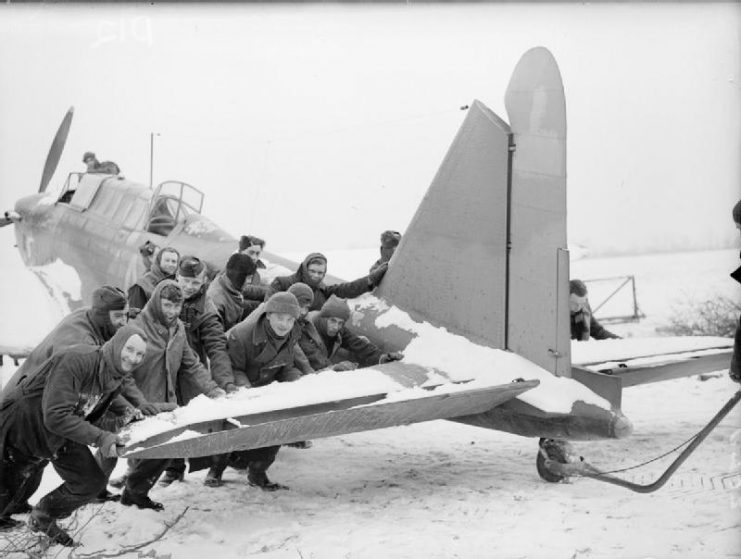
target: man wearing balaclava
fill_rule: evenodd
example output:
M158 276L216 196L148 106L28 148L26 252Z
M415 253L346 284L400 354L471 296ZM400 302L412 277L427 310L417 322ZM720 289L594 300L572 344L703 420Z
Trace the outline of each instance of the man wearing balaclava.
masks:
M252 258L246 254L236 253L231 255L226 265L225 271L219 274L211 283L207 291L206 297L216 308L225 331L229 330L242 319L244 310L242 290L247 278L256 272L256 265Z
M128 300L131 308L142 309L151 296L154 289L158 283L165 279L174 279L179 260L179 254L177 250L171 247L165 247L157 252L151 265L149 270L139 277L134 284L129 287L128 292Z
M225 391L219 388L188 343L184 325L179 318L184 298L182 290L176 282L165 279L156 286L151 298L133 323L141 328L148 335L148 350L141 365L133 374L136 385L149 402L167 404L158 411L170 409L183 402L178 400L177 389L180 377L186 377L208 397L215 398L225 395ZM165 509L162 504L151 500L147 494L169 463L168 458L147 460L130 460L125 482L125 488L121 496L121 504L159 510Z
M327 257L320 253L311 253L304 260L297 271L289 276L276 277L271 284L272 293L276 292L285 291L293 284L299 282L307 284L314 293L314 299L310 310L319 310L327 299L333 294L342 298L353 298L371 290L378 285L386 272L388 267L388 263L383 263L367 276L362 277L351 282L328 285L323 282L327 271Z
M265 269L266 265L260 258L265 246L265 241L261 238L251 235L243 235L240 238L237 252L248 255L253 260L256 266L255 272L247 277L242 289L244 312L243 316L246 316L257 308L259 304L265 301L266 297L271 291L269 285L263 284L259 269Z
M588 295L586 286L584 282L578 279L572 279L569 284L570 288L569 304L570 312L570 325L571 339L579 341L588 341L590 337L597 340L612 339L619 339L620 337L606 329L599 323L593 315L587 296Z
M380 258L371 266L370 271L372 273L384 263L389 262L401 240L401 235L398 231L388 230L382 233L380 239Z
M110 286L103 286L94 291L92 297L92 306L77 309L63 319L34 349L3 388L3 394L14 387L31 371L37 369L39 365L53 354L61 349L65 349L74 344L84 344L96 346L101 346L114 335L116 331L127 322L128 310L126 296L120 289Z
M74 546L73 538L56 522L92 500L105 489L107 478L87 446L95 446L107 457L116 457L123 443L117 435L96 426L96 422L109 408L118 413L127 413L127 408L119 406L118 395L124 387L125 379L137 370L147 349L147 336L143 330L128 323L101 347L90 345L76 345L59 351L45 361L0 401L0 531L24 524L10 517L14 503L25 501L29 494L28 483L39 463L51 462L64 483L40 499L31 512L27 525L32 531L46 534L53 542L66 546Z

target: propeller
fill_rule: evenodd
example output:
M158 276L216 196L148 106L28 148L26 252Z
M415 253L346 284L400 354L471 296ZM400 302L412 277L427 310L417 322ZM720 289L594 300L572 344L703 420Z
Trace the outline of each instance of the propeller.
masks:
M70 107L62 121L57 131L48 153L43 172L39 189L39 193L45 192L50 181L56 169L62 154L69 131L74 111L74 107Z

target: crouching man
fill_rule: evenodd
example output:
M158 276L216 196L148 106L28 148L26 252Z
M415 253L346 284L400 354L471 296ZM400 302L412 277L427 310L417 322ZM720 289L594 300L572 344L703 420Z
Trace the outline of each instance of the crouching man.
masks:
M397 352L386 353L365 338L352 333L345 325L351 314L350 308L345 300L332 295L323 305L321 310L308 313L307 317L301 321L302 328L301 333L300 346L313 369L318 370L330 368L337 371L353 370L359 366L366 367L402 359L404 354Z
M227 332L227 350L231 360L234 379L233 384L240 387L257 387L266 385L274 381L285 382L295 381L303 375L294 365L295 356L294 352L300 338L300 328L296 323L299 313L299 305L295 296L288 292L279 292L270 297L261 311L255 311L243 321ZM218 457L207 476L206 485L215 486L220 485L222 473L228 464L238 468L247 468L249 484L268 491L288 488L284 485L271 482L265 473L277 456L279 445L246 451L234 452L227 456Z
M17 502L26 499L27 482L32 479L38 462L50 461L64 483L43 497L31 512L28 524L32 531L46 533L53 542L68 546L74 545L72 538L56 522L92 500L105 489L106 477L87 446L95 446L107 457L116 456L123 442L116 435L92 424L110 408L122 414L127 411L117 398L120 393L127 395L128 376L139 367L147 348L147 336L141 328L125 324L104 346L78 345L58 352L41 365L40 370L4 397L0 408L0 528L8 529L21 524L4 513Z

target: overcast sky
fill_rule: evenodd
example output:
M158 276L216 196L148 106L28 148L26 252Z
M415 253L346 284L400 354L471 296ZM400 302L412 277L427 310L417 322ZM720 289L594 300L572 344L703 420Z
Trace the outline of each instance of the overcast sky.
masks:
M135 6L61 5L1 6L0 11L0 209L10 209L17 197L36 191L48 147L66 108L75 105L75 116L66 150L51 189L60 187L67 172L82 169L81 156L86 149L117 162L127 178L148 184L150 132L156 132L154 180L183 179L206 192L205 213L234 234L252 233L267 238L270 251L322 250L374 246L382 229L405 229L465 115L459 108L477 97L508 121L503 96L515 63L527 49L539 45L549 48L560 66L566 93L568 124L569 238L598 252L724 247L738 241L729 210L741 196L739 90L740 4L489 4L481 5L311 5Z

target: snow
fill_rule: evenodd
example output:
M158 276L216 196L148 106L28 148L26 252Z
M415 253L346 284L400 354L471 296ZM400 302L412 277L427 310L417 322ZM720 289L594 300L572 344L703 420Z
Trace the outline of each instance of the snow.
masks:
M574 479L569 483L547 484L535 473L536 440L445 421L438 421L317 440L309 451L284 447L269 472L271 479L287 484L292 489L268 494L248 485L245 475L228 468L223 487L213 489L203 486L204 471L186 475L185 480L167 488L155 487L150 495L167 507L160 513L108 503L83 507L71 519L62 521L83 544L74 552L77 557L114 553L157 537L187 508L182 518L157 541L120 557L222 558L259 557L266 559L400 558L462 558L667 559L741 557L741 407L735 408L660 491L646 495L587 479ZM628 467L650 459L682 443L701 429L738 388L722 370L718 375L688 378L629 388L623 394L623 411L633 424L635 433L627 439L574 444L575 451L600 470ZM592 276L639 271L638 294L649 317L641 323L610 326L621 335L638 335L660 323L682 290L699 285L723 293L728 277L715 271L732 269L736 251L694 254L691 260L706 263L705 271L687 268L688 284L671 281L659 290L662 274L671 273L687 261L687 255L653 255L654 267L642 266L650 257L601 259L599 267L587 258L575 264L591 267ZM60 318L37 278L23 267L5 231L0 231L3 262L4 312L0 320L0 345L12 340L31 342L41 339ZM644 485L655 480L667 467L673 456L618 475ZM364 257L345 273L339 269L344 264L330 254L330 273L352 278L362 274L376 257L374 251L369 260ZM31 499L32 504L60 482L53 468L47 468L40 490ZM0 533L0 554L15 558L27 555L10 552L8 536ZM7 379L17 368L6 358L0 377ZM71 557L70 550L53 547L50 556ZM122 459L113 475L126 470ZM592 345L579 343L574 354Z

